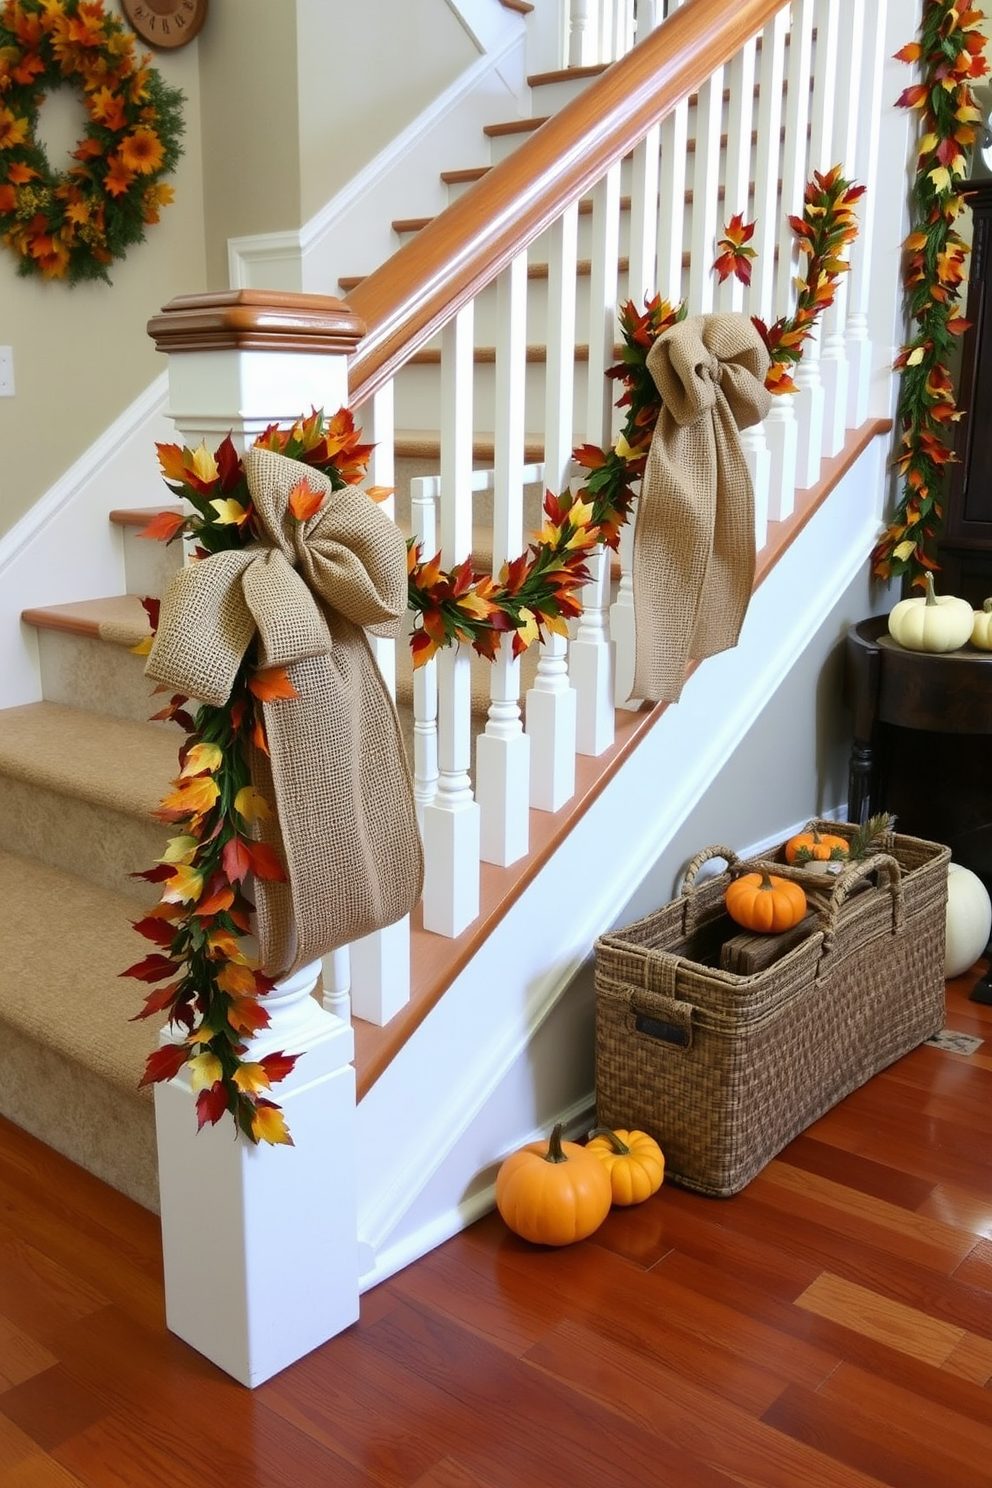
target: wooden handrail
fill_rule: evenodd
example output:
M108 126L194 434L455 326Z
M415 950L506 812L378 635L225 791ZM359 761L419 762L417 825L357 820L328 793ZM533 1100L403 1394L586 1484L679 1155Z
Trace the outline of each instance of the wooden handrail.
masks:
M712 0L689 0L646 39L531 135L514 153L491 170L345 297L345 303L367 325L367 335L349 365L349 390L352 407L362 403L390 379L409 356L500 273L503 268L636 145L652 125L667 116L783 8L784 0L737 0L731 5L714 4Z

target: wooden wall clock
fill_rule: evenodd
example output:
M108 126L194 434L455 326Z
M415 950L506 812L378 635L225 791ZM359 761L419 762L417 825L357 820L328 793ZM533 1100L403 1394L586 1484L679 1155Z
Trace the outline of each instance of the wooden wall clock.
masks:
M121 7L127 21L140 40L158 50L171 50L186 45L196 37L206 18L209 0L121 0Z

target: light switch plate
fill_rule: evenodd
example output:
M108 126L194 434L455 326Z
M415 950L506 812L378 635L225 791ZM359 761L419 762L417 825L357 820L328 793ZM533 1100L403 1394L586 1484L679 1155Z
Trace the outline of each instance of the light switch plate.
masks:
M0 346L0 397L13 397L15 393L13 358L13 351L11 346Z

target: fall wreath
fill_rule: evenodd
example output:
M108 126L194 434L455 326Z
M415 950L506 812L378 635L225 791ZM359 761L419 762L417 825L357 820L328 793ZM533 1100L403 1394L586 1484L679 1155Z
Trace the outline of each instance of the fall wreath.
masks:
M74 282L90 279L109 281L107 266L144 238L145 226L159 220L159 209L173 199L172 189L160 179L174 168L181 153L183 94L167 85L135 50L134 39L117 16L104 12L102 0L6 0L0 8L0 239L19 256L18 273ZM66 171L55 171L36 132L45 95L67 84L80 92L88 123L71 156L73 163Z

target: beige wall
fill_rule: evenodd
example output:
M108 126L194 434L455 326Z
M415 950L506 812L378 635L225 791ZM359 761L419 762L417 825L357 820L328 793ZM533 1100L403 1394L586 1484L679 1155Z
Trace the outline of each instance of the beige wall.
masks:
M146 334L146 323L172 296L205 288L197 42L173 54L157 53L153 63L167 84L181 88L185 96L184 154L171 181L177 198L147 230L145 242L132 247L125 258L110 267L111 286L98 282L75 285L18 276L16 255L0 247L0 343L13 348L16 396L0 399L0 535L7 531L166 367Z

